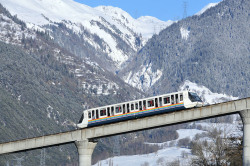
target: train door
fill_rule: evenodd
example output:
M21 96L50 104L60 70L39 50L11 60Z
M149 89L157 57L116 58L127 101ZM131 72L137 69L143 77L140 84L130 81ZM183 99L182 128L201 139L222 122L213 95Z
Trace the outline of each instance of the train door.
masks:
M175 104L176 102L175 103L175 99L174 95L171 95L171 104Z
M146 100L143 100L143 110L147 109L146 108Z
M124 103L123 105L123 114L127 113L126 112L126 107L125 109L126 105Z
M158 107L158 98L155 98L155 107Z
M95 116L95 112L96 111L92 110L92 119L96 119Z
M175 94L175 99L176 103L179 103L179 99L178 94Z
M111 109L111 115L114 116L114 106L112 106Z
M159 100L159 105L162 106L163 106L162 101L162 97L160 97Z
M110 109L110 107L107 108L108 116L108 117L111 116Z
M139 101L139 110L142 110L142 101Z
M130 111L130 104L128 102L127 107L127 113L131 112Z
M135 104L135 109L136 111L139 110L139 105L137 101Z
M96 113L96 119L100 118L99 117L99 110L97 108Z

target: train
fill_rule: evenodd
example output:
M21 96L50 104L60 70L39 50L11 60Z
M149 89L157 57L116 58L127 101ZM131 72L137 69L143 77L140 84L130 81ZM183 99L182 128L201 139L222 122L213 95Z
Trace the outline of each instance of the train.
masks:
M203 103L199 96L195 93L190 91L181 91L177 92L151 97L120 103L84 110L81 117L79 122L77 125L78 128L83 128L97 126L105 124L118 122L126 120L134 119L164 113L172 112L185 109L196 107L202 107Z

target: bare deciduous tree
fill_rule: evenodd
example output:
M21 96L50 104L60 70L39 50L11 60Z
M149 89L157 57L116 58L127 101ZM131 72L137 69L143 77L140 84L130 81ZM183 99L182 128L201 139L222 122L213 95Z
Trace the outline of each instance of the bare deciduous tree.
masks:
M231 136L232 133L230 125L226 125L216 124L218 125L213 125L208 131L207 129L206 138L204 138L204 134L201 138L201 136L196 136L192 142L191 145L192 150L192 154L196 156L192 160L192 165L195 166L223 166L230 165L232 162L231 157L232 159L232 154L238 153L235 151L239 150L239 144L235 144L237 139L239 143L239 139L234 136Z

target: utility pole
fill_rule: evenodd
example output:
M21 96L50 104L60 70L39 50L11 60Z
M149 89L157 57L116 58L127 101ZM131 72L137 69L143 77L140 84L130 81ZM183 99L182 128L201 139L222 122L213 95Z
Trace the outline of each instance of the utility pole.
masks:
M45 149L43 149L41 150L40 161L40 166L47 166L45 164L46 158L48 158L50 157L46 155Z
M183 1L183 19L187 17L187 10L188 2L187 1Z
M118 135L116 136L114 136L114 145L113 152L113 156L120 156L120 136Z
M46 158L48 158L50 157L46 155L45 149L41 149L41 154L36 157L40 157L40 166L46 166Z
M22 166L21 162L24 161L24 157L26 156L21 156L23 157L19 158L14 155L15 159L12 159L17 161L17 165L14 166Z

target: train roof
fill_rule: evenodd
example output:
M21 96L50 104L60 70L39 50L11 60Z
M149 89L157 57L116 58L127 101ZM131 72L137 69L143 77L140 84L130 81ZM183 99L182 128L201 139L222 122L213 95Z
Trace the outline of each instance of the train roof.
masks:
M135 100L133 100L125 102L118 103L114 104L106 105L98 107L96 107L84 110L84 111L88 111L90 110L103 108L108 107L120 105L129 103L134 102L140 101L143 100L151 99L157 97L165 96L174 94L178 93L189 92L188 90L183 90L185 91L180 91L164 94L155 96L144 98L139 99Z

